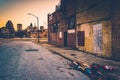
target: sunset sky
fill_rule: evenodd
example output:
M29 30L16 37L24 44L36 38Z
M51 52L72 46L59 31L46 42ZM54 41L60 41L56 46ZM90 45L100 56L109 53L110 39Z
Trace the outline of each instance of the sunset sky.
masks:
M45 26L46 29L47 27L47 14L50 13L54 12L55 8L55 6L59 4L60 2L60 0L0 0L0 27L6 26L5 25L8 20L11 20L13 22L14 26L15 30L16 29L16 25L19 23L23 24L23 29L24 29L28 26L29 26L31 22L32 22L34 26L37 22L36 18L34 16L30 15L27 14L30 13L31 13L39 17L39 25L41 26Z

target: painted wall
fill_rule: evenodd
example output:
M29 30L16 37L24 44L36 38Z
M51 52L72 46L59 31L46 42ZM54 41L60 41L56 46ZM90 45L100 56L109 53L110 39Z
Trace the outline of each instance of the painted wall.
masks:
M85 33L85 40L84 44L85 42L84 46L79 46L77 45L78 48L81 48L79 49L87 52L93 52L93 36L92 32L93 34L92 30L92 26L88 23L89 24L82 24L82 25L77 27L77 31L84 31ZM78 37L80 37L79 35ZM77 43L78 43L78 42L77 41Z
M84 31L85 33L85 45L83 46L78 46L78 45L77 43L77 48L78 48L83 51L92 53L98 55L106 57L110 57L111 55L111 21L102 21L98 23L95 22L93 23L80 24L82 25L78 26L77 31ZM97 26L99 27L94 27ZM101 29L100 27L101 25Z
M85 33L85 45L83 46L78 46L78 44L75 45L81 50L92 53L98 55L106 57L110 57L111 55L111 25L112 27L111 18L112 14L111 11L112 13L111 5L111 1L109 0L95 0L90 2L89 0L77 0L76 7L77 5L76 12L77 12L76 17L77 31L84 31Z
M102 28L103 32L103 37L102 35L103 41L103 53L102 54L107 57L111 57L112 55L112 40L111 42L112 38L112 25L111 20L107 20L109 21L102 21L103 29Z

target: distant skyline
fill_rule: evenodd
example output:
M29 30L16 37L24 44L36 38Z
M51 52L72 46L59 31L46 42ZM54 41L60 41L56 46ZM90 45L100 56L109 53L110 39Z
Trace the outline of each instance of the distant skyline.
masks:
M5 26L7 21L10 20L13 22L15 30L17 28L17 24L21 23L23 25L23 29L25 29L28 25L29 27L30 23L33 23L34 26L36 24L37 25L36 21L37 23L37 21L35 17L31 15L28 15L28 13L31 13L39 17L39 25L41 26L45 26L46 29L47 25L47 14L50 13L54 12L56 5L58 5L60 2L60 0L0 0L0 27L4 27Z

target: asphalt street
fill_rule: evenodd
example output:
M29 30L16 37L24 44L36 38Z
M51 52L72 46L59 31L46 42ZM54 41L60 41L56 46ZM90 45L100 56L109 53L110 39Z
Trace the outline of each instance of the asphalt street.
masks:
M70 62L62 57L53 53L47 49L43 47L32 42L26 41L3 41L1 42L0 43L0 80L91 80L88 77L81 72L76 70L70 69L70 65L69 67Z

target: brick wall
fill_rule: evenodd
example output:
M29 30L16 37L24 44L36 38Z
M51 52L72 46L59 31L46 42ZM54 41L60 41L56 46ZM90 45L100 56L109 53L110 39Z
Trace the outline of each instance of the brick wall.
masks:
M95 0L90 2L90 0L77 0L76 5L77 3L76 7L77 6L76 12L77 12L76 18L77 28L78 26L77 31L84 31L85 33L85 45L83 46L77 46L79 49L87 52L94 53L98 55L106 57L110 57L111 55L111 25L112 13L111 2L112 4L111 0ZM98 33L100 34L96 35L96 31L100 32ZM99 28L98 26L99 24Z
M90 2L90 0L83 0L85 1L81 0L77 0L77 13L80 15L77 15L77 19L78 17L79 19L77 23L81 24L84 23L97 21L106 19L111 17L111 6L110 8L111 4L111 1L109 0L95 0Z
M115 0L113 4L113 19L112 23L113 21L112 34L112 48L113 58L114 58L118 60L119 59L120 61L120 3L119 5L120 1L120 0Z

